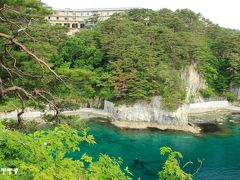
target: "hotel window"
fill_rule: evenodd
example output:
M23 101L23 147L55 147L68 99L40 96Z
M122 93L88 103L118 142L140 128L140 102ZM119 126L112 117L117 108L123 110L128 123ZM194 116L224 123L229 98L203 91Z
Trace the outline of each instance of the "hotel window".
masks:
M59 20L59 17L56 17L57 20Z
M70 24L68 23L64 23L64 26L69 27L70 27Z
M85 24L80 24L80 28L84 28L85 26Z
M68 20L68 17L65 17L64 20Z
M48 19L50 20L51 18L49 15Z
M72 28L78 28L78 24L77 23L73 23L72 26Z

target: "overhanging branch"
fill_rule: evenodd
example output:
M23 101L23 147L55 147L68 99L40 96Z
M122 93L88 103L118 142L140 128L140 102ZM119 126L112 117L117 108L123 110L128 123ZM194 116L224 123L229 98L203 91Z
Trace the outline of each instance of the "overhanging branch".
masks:
M11 36L8 35L3 33L0 33L0 37L4 38L9 40L9 42L14 44L18 46L25 52L29 55L43 68L43 66L48 70L59 80L63 81L57 73L51 69L49 65L44 61L38 57L27 48L21 43L19 42Z

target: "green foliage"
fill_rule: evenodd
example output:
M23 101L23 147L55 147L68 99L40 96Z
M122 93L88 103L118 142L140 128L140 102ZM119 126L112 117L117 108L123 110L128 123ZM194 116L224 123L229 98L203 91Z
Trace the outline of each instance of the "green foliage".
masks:
M42 124L36 121L36 119L34 120L30 120L20 125L19 124L17 120L18 119L5 119L1 120L0 118L1 123L7 128L5 129L19 131L25 133L32 133L36 131L45 127L45 124Z
M51 11L43 6L44 5L41 1L37 0L1 0L1 4L13 7L15 7L22 11L23 14L27 14L31 15L34 14L34 15L38 14L43 15L51 13Z
M236 101L237 99L237 98L233 93L228 91L229 92L225 92L224 95L227 99L227 100L233 102L231 101Z
M0 6L4 5L6 7L1 9L1 17L3 19L0 25L0 32L13 37L15 41L19 42L38 57L42 59L51 67L50 60L58 54L58 46L60 46L66 37L66 29L62 27L53 26L46 22L44 16L50 13L52 11L45 7L43 3L37 0L3 0ZM53 89L53 81L56 81L55 77L41 65L38 64L35 59L26 52L22 50L19 46L15 45L6 46L6 50L3 49L8 40L1 37L0 46L0 53L4 66L9 67L8 72L2 65L0 68L0 78L3 83L3 89L13 86L21 87L30 94L33 91L37 89L42 91L49 92L45 94L48 100L53 100L48 94L54 91L58 88L56 84ZM3 105L5 110L14 110L22 106L13 102L20 96L26 100L28 99L24 93L20 93L18 97L15 92L5 93L3 99L1 98L0 106ZM46 101L36 95L31 97L38 103L32 102L26 102L27 106L42 108L46 106L36 101L41 100L46 103ZM16 105L16 107L12 107L8 105L11 104Z
M88 69L81 68L71 69L62 67L64 68L58 68L57 72L66 76L69 78L68 84L67 88L65 85L60 85L60 88L58 92L60 97L65 97L69 98L71 96L75 96L75 98L75 99L78 98L83 102L87 102L92 98L96 96L96 84L98 83L99 79L99 78L96 73ZM74 99L74 98L70 98L70 99Z
M88 135L84 131L80 137L77 131L72 129L65 125L61 125L60 127L56 127L53 131L38 131L33 134L25 135L21 133L14 131L6 131L1 127L1 141L0 143L2 148L0 149L1 153L1 167L14 167L19 169L17 176L10 176L14 179L20 179L18 178L27 179L44 179L63 179L68 178L73 179L77 179L82 171L80 167L83 167L83 162L79 161L80 160L74 161L69 158L63 158L69 151L75 151L79 150L78 144L81 142L86 141L90 143L94 143L93 137Z
M180 167L179 160L183 158L182 154L180 152L174 151L171 148L167 147L162 147L160 150L160 154L163 155L167 154L168 156L166 161L164 164L162 169L159 173L159 180L192 180L192 175L187 173Z
M203 89L200 90L201 95L205 98L209 98L214 96L215 94L213 90L214 89L207 87L209 88Z
M58 104L58 108L61 110L76 110L80 108L80 105L78 103L64 100L62 101Z
M13 98L7 98L3 99L0 99L0 112L9 112L14 110L20 107L21 107L21 103L20 100Z
M120 158L116 159L111 159L109 156L105 155L100 155L99 159L95 163L91 163L87 169L87 179L91 180L102 179L113 179L124 180L128 180L132 179L127 175L131 175L127 168L123 171L121 171L120 166L122 162L122 161Z
M18 168L18 173L15 175L1 174L0 178L9 179L47 179L51 180L56 179L93 179L97 177L104 177L104 179L132 179L126 175L130 172L126 171L121 171L120 167L121 161L118 159L112 159L106 155L101 155L98 161L92 161L92 158L85 154L78 160L74 160L66 156L69 152L80 151L79 143L84 142L91 144L95 143L93 136L88 134L86 129L84 128L79 132L66 125L61 125L52 130L38 131L33 134L24 134L17 131L12 131L6 130L0 122L0 166L5 167Z
M168 64L162 64L160 67L158 72L159 80L157 80L161 83L159 86L161 96L162 94L164 104L168 109L173 110L177 108L184 100L186 96L185 87L185 86L184 82L180 79L180 75L178 71L173 69L171 69L166 65Z
M81 119L79 115L66 115L60 114L56 116L57 115L48 114L44 114L41 118L48 124L52 125L50 126L55 126L59 124L59 122L63 124L66 124L73 128L78 129L86 128L85 121Z
M85 30L80 33L75 35L74 37L70 37L64 44L64 45L61 49L61 57L63 62L68 62L69 64L69 68L84 68L92 70L94 66L95 67L98 67L101 63L103 54L99 48L99 36L97 32L93 31L89 31ZM61 60L59 66L61 66ZM53 63L57 64L56 62Z

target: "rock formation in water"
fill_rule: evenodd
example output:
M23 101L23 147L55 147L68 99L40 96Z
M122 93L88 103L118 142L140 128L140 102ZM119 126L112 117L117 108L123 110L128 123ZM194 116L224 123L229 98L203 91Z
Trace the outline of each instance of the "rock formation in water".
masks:
M156 96L152 98L150 102L143 101L139 101L131 105L125 105L125 104L117 106L111 102L107 101L105 101L104 106L104 110L109 113L113 115L112 116L114 120L123 121L134 121L149 122L153 122L161 124L170 125L186 125L188 122L188 114L187 109L188 109L187 105L183 105L173 112L170 112L164 109L162 102L161 97Z

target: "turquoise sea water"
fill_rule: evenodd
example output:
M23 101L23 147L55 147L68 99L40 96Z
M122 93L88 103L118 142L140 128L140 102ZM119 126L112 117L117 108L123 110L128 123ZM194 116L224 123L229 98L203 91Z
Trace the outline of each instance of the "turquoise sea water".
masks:
M240 179L240 125L230 125L231 132L226 135L208 135L196 136L185 133L150 131L139 131L121 130L106 124L99 124L92 122L88 125L91 128L90 133L94 135L97 144L93 145L81 144L81 152L85 152L97 159L99 153L107 154L113 157L121 157L124 162L123 166L128 166L131 172L134 174L133 179L141 178L141 180L153 180L157 179L157 174L160 169L165 158L160 156L159 151L160 147L165 146L169 146L174 150L179 151L183 154L184 158L181 163L182 165L188 161L192 161L195 165L190 165L186 170L192 173L197 169L198 166L197 159L204 160L201 168L197 174L196 174L194 179L209 180L235 180ZM82 153L74 153L70 155L78 159ZM133 161L138 158L139 162L137 163Z

